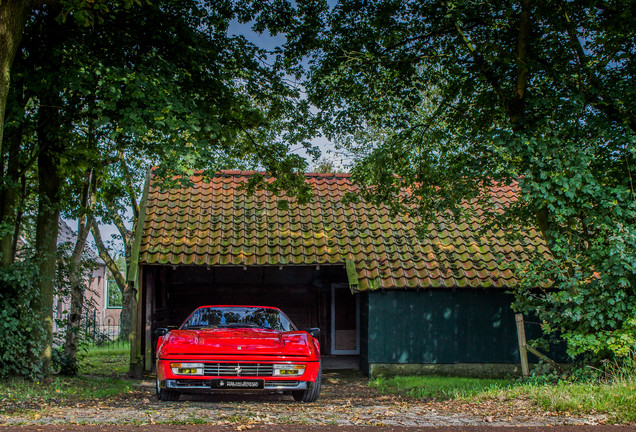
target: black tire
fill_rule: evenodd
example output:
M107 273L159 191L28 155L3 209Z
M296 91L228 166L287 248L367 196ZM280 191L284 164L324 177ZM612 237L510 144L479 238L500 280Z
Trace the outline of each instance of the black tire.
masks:
M172 390L168 390L160 387L160 384L158 378L156 380L156 388L157 398L161 401L178 401L180 397L180 393L176 391Z
M308 403L314 402L318 399L321 389L322 371L321 364L319 367L319 372L316 381L310 389L294 391L291 392L294 399L296 401Z

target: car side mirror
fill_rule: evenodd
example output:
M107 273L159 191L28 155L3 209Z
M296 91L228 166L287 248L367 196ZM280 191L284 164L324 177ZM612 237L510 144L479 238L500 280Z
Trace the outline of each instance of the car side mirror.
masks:
M308 330L309 336L310 334L313 338L317 339L319 338L321 333L320 328L311 328Z
M167 328L157 328L155 331L155 333L157 337L161 337L168 333L170 330Z

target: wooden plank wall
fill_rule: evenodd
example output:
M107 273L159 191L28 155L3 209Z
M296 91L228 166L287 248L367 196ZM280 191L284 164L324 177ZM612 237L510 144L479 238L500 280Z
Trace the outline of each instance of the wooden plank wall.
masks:
M514 314L510 307L512 297L499 290L483 290L465 289L461 290L440 289L417 292L413 290L388 290L369 294L369 322L368 337L369 363L427 364L480 363L519 363L518 348Z
M427 290L390 290L368 293L368 362L383 364L443 364L466 363L519 363L519 347L514 313L511 308L513 296L497 289L431 289ZM539 325L528 326L528 339L538 338L541 333ZM557 345L550 352L556 359L564 359L561 348Z

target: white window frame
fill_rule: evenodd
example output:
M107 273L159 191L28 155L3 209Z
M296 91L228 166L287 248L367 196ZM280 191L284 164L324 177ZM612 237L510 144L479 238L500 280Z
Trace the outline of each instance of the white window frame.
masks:
M112 281L116 289L119 290L119 289L115 280L116 279L106 279L106 301L105 308L108 309L122 309L123 307L123 297L122 300L122 305L120 306L111 306L110 303L110 282Z

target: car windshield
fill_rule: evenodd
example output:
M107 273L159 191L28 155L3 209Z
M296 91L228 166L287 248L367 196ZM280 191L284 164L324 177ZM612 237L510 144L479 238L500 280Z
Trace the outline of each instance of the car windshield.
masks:
M195 310L194 312L181 327L181 329L224 328L255 328L270 329L280 331L293 331L297 329L291 322L280 310L267 308L247 307L209 307Z

